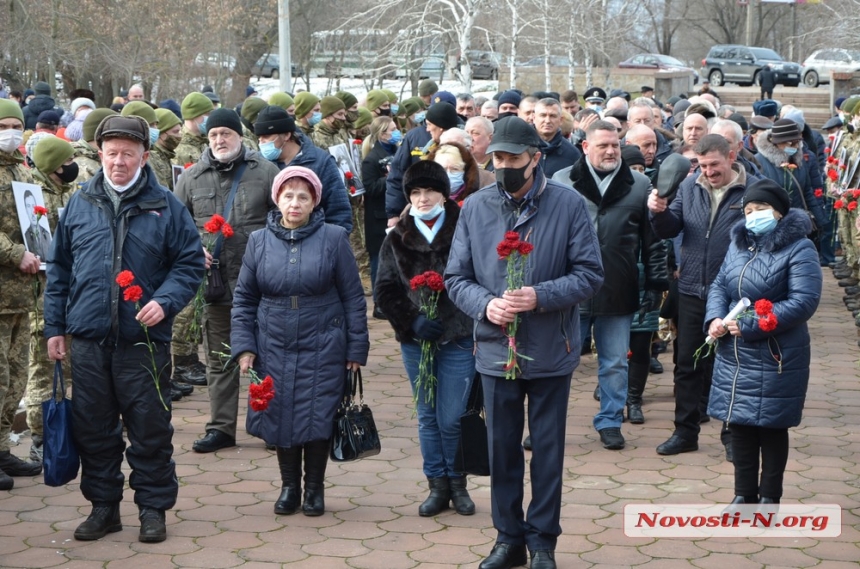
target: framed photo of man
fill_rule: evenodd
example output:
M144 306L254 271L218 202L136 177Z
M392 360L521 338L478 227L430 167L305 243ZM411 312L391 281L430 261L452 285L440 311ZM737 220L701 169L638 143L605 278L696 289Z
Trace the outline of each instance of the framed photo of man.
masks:
M360 179L360 174L353 159L351 148L344 144L338 144L328 148L329 153L334 157L338 168L341 172L344 179L345 185L351 197L356 197L365 193L363 186Z
M45 204L41 188L39 185L13 181L12 186L19 221L26 250L40 258L42 271L46 269L45 263L52 244L52 237L47 216L39 212L38 208L44 208Z

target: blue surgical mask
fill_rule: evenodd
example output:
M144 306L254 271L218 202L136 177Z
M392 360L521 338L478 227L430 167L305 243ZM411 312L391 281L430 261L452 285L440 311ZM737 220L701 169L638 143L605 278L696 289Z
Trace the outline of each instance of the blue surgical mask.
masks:
M391 137L389 141L389 143L394 144L398 144L402 141L403 135L402 137L402 133L400 130L396 130L392 132Z
M416 124L420 124L424 122L425 120L426 114L425 110L420 112L416 113L413 118L413 119Z
M268 142L264 142L259 145L260 152L264 158L270 161L274 162L280 157L282 150L281 148L277 148L273 140Z
M314 112L312 116L308 120L308 122L310 126L314 126L321 121L322 117L322 116L321 112Z
M150 127L150 145L151 147L155 145L160 135L160 132L158 128L156 128Z
M464 172L447 172L451 190L453 191L460 188L464 183Z
M794 147L787 147L783 150L787 156L792 156L796 154L798 150L798 148Z
M432 208L432 209L427 212L419 212L417 208L413 207L410 208L409 212L412 217L426 221L436 219L444 210L444 208L441 201Z
M768 209L766 210L760 210L752 212L745 217L745 227L751 232L756 235L761 235L769 233L777 226L777 220L774 216L774 209Z
M203 118L203 120L199 123L198 128L199 131L201 136L206 136L207 132L207 126L208 116Z
M394 115L398 112L399 108L399 105L395 104L391 104L390 106L391 110L391 114Z

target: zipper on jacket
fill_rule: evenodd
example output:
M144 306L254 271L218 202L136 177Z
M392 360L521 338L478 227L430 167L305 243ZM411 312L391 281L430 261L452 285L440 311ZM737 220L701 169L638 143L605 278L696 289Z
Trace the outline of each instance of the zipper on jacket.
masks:
M731 418L735 396L736 388L736 384L740 369L740 363L738 351L738 343L739 337L735 336L733 340L734 346L734 352L736 364L736 368L732 382L732 388L728 412L726 422L729 423ZM748 267L757 257L758 251L754 246L748 248L754 255L745 263L740 273L738 281L738 290L739 298L743 298L742 289L742 283L745 272Z

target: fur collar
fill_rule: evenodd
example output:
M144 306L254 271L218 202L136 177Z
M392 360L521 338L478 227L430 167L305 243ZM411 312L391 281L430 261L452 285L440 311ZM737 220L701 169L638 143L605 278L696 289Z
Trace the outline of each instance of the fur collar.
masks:
M444 224L434 239L432 244L428 242L415 225L415 220L408 212L408 207L392 231L399 236L405 247L418 252L427 252L444 248L449 248L452 241L453 236L460 213L460 208L456 202L449 199L444 203L445 217Z
M797 208L791 208L785 217L778 222L776 228L770 233L756 237L745 228L745 220L741 219L732 229L732 241L737 247L745 249L755 247L765 252L774 252L782 249L807 236L813 228L806 212Z
M778 168L782 163L791 163L799 166L804 154L803 142L796 155L790 157L768 139L769 131L762 131L756 135L755 143L759 153L773 165Z
M587 199L597 205L605 207L619 200L629 193L635 181L630 169L622 159L621 166L604 195L601 195L587 164L587 157L583 155L572 167L570 173L570 179L574 188Z

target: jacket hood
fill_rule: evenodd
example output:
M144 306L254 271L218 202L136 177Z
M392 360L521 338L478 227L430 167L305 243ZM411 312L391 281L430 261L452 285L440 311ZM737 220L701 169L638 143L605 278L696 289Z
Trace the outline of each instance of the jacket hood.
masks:
M415 225L415 219L408 212L409 206L392 231L400 235L404 245L413 251L422 252L428 252L443 246L448 247L452 241L458 218L460 214L460 206L453 200L449 199L444 202L445 217L443 225L433 242L429 243Z
M804 155L803 143L795 155L790 157L768 139L769 131L762 131L756 135L755 142L758 152L768 160L772 164L777 167L784 163L789 163L799 165Z
M325 222L325 216L323 210L317 207L311 214L307 224L296 229L288 229L281 224L283 214L277 209L269 212L266 225L267 229L271 231L280 239L286 241L300 241L310 236L324 226Z
M777 224L776 228L766 235L755 236L745 228L745 219L743 219L734 226L731 233L733 243L740 248L756 247L765 252L772 252L777 251L807 236L812 230L812 224L806 212L797 208L791 208L787 214Z
M29 108L32 115L36 117L43 111L52 110L56 105L54 99L46 95L37 95L28 103L27 108Z

